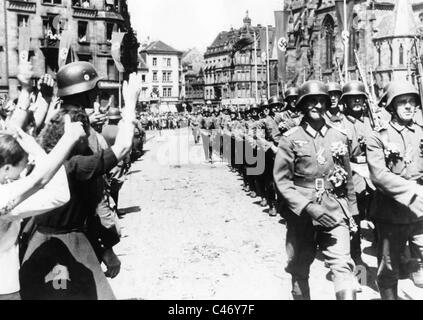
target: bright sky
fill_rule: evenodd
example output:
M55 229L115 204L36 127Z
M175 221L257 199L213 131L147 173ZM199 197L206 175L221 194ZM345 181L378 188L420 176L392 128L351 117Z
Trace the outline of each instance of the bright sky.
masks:
M161 40L178 50L184 50L196 47L202 52L211 44L220 31L229 30L231 26L238 28L242 26L242 21L245 16L247 9L253 25L261 24L264 25L274 25L274 11L282 9L282 0L153 0L128 0L132 23L135 30L137 31L139 40L144 42L149 35L150 40Z

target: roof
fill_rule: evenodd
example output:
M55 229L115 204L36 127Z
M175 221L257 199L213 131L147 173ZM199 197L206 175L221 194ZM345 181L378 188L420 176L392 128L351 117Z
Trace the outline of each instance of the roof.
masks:
M387 38L404 37L415 37L418 33L418 27L413 13L412 4L411 0L397 0L393 13L383 18L381 22L378 27L378 32L375 37L375 39Z
M157 41L155 41L147 45L142 51L144 51L148 53L171 53L183 55L181 54L183 53L175 49L163 42L159 40Z
M138 69L142 71L143 70L148 71L149 69L142 55L140 54L138 57Z
M260 30L264 30L266 26L253 26L246 28L245 26L239 29L232 29L229 31L224 31L220 32L211 45L207 48L206 55L216 53L214 52L228 51L232 50L233 46L242 39L253 38L253 32L255 32L257 36L258 44L258 48L261 48ZM275 28L271 26L269 29L269 42L273 42L274 32Z

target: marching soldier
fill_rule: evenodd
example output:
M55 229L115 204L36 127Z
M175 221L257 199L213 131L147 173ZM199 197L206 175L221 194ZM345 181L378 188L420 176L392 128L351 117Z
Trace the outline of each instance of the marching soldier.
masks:
M277 216L277 212L275 207L276 203L276 195L273 176L274 161L281 136L278 126L275 120L275 108L283 104L283 100L278 97L272 97L269 101L267 105L263 105L263 112L264 118L262 121L261 127L264 131L264 137L266 146L263 150L265 153L265 171L263 175L265 198L261 204L264 207L269 205L269 215L273 217Z
M422 186L423 170L423 129L413 122L416 111L421 103L418 92L409 82L392 82L387 91L386 110L392 114L392 119L386 128L382 128L372 134L367 142L368 163L372 181L376 187L374 201L370 212L378 233L377 255L379 264L377 281L382 299L387 300L393 300L398 299L398 280L401 257L408 241L412 253L422 261L423 245L423 190ZM421 267L412 277L417 286L423 287Z
M341 85L335 82L331 82L327 84L328 88L328 92L331 102L329 107L325 114L325 119L329 125L337 127L342 127L342 123L344 119L344 115L341 111L340 104L339 104L343 91Z
M215 122L209 109L207 108L203 111L203 115L201 121L201 133L203 142L203 146L205 154L206 161L213 162L213 150L212 139L213 131L215 128Z
M296 103L299 96L299 92L298 88L293 87L288 89L285 93L285 101L286 103L285 108L282 113L278 114L280 115L275 118L275 120L282 134L295 127L299 125L301 121L301 114L296 108Z
M351 162L358 165L364 165L367 163L366 150L366 140L371 134L373 130L370 120L366 113L366 104L368 99L363 82L358 81L351 81L344 86L341 102L345 107L345 119L343 122L343 126L348 135L350 148ZM373 192L371 188L371 184L365 180L365 178L353 171L354 188L356 193L359 215L354 216L359 231L352 236L351 251L352 258L357 265L368 266L362 261L361 238L361 233L360 222L366 219L367 214Z
M295 300L310 299L309 279L310 267L315 258L317 246L322 250L326 263L332 271L337 300L352 300L356 298L356 293L354 289L354 263L350 256L350 227L354 227L351 217L357 211L347 144L348 140L346 134L327 125L324 119L325 109L330 103L326 85L319 81L310 81L303 84L300 89L300 97L297 103L297 108L305 115L300 125L285 133L281 139L275 161L274 176L276 184L286 203L285 217L287 221L287 229L286 248L288 256L288 264L286 271L292 275L292 293Z

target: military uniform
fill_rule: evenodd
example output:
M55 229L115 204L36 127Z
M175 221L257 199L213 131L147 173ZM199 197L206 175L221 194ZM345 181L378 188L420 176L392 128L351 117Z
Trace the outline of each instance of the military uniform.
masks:
M327 263L333 272L335 285L337 292L351 285L354 264L350 256L350 218L356 211L356 200L350 171L348 155L343 159L345 168L348 173L348 179L346 196L337 196L330 191L334 187L327 179L335 168L331 148L334 143L340 143L347 144L347 136L339 131L328 126L324 126L320 132L317 132L304 122L300 127L295 128L285 134L281 140L275 162L274 174L276 185L285 199L288 210L284 210L288 230L286 244L288 256L288 266L285 270L293 276L293 280L299 282L308 280L311 265L315 258L317 245L322 249ZM308 215L303 212L310 202L319 202L316 187L319 182L324 193L321 199L324 208L342 216L343 223L332 230L327 230L317 225Z
M398 299L397 288L401 257L408 241L413 256L423 261L423 193L422 189L423 167L423 128L411 122L407 125L401 125L394 118L387 126L373 133L367 141L367 152L369 168L372 180L376 188L374 200L370 213L373 220L376 224L379 239L377 247L379 265L377 282L383 299ZM391 109L393 99L398 96L406 94L415 96L419 99L418 91L410 84L405 82L393 83L388 90L388 110Z
M421 184L423 176L423 129L415 124L409 127L402 126L392 121L387 127L375 133L368 139L367 148L368 160L371 178L377 189L370 214L372 219L376 224L378 232L378 258L380 265L378 273L378 285L381 290L397 286L400 261L401 256L405 249L408 240L412 251L418 258L423 259L423 219L421 215L423 211L423 198L416 195L417 184ZM388 154L393 149L398 149L400 159L396 159Z
M288 264L286 271L292 275L294 299L310 299L308 279L310 272L310 267L315 258L318 246L323 252L326 263L332 271L337 299L346 298L342 295L347 292L353 294L353 286L354 280L353 271L355 266L350 254L350 229L353 225L351 217L357 212L356 202L348 151L348 138L346 134L325 124L319 131L314 130L307 121L303 120L300 126L294 128L285 133L281 139L275 161L274 176L276 184L285 201L284 216L287 222L286 248L288 256ZM316 205L323 211L337 217L338 224L332 228L326 228L308 214L310 205ZM313 95L321 95L320 91L324 91L325 85L317 80L303 85L305 91L310 88L318 92ZM331 182L336 174L342 172L342 181L339 185L335 182Z

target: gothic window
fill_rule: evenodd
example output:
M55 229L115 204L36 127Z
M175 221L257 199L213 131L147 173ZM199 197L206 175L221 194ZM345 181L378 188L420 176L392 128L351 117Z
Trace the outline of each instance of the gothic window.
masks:
M334 22L331 16L327 15L329 16L326 16L323 22L322 34L323 46L323 62L325 69L332 69L333 67L333 61L334 39Z
M399 48L399 64L402 65L404 64L404 49L402 43Z

